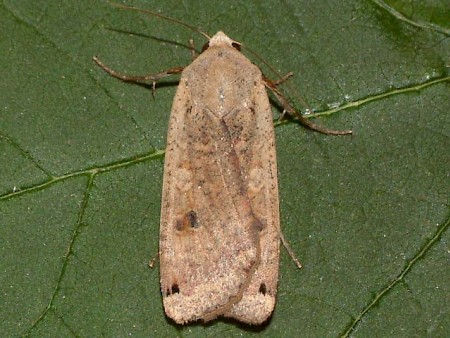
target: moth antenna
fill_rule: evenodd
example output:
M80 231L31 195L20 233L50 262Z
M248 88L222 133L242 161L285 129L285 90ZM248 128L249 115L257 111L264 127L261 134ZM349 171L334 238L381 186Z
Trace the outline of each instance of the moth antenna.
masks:
M169 17L149 10L133 7L111 2L108 1L108 3L115 7L127 10L130 10L144 13L153 16L184 26L193 31L202 35L209 40L212 38L204 32L197 28L181 21L174 18Z
M279 79L283 80L283 76L278 72L267 62L255 52L249 48L247 47L245 48L254 56L269 68L269 70L275 74ZM308 111L312 113L313 111L309 104L306 101L289 83L285 84L289 87L289 89L295 93L295 95L300 102Z

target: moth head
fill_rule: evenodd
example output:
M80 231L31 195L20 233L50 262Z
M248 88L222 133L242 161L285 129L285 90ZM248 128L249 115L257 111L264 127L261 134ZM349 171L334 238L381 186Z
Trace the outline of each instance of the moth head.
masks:
M238 42L228 37L224 32L220 31L219 31L210 39L208 43L207 43L203 46L202 51L205 51L207 48L217 46L229 46L234 48L240 51L241 43Z

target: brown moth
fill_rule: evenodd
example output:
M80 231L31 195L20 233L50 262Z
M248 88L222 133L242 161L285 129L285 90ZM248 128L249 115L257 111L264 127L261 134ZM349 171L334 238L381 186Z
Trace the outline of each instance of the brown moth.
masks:
M277 287L279 254L279 210L276 156L272 112L260 70L233 46L235 42L221 31L209 40L209 48L191 64L183 70L173 104L168 133L164 173L160 238L161 284L164 306L167 315L179 323L200 319L209 320L221 315L235 318L243 322L258 324L266 320L273 311Z
M279 206L275 138L271 107L265 87L272 90L287 112L297 116L295 111L277 89L275 84L264 78L260 70L236 48L241 45L220 31L209 40L207 49L185 68L174 68L159 74L141 77L122 75L107 67L94 56L95 61L110 74L125 81L156 80L175 73L182 73L173 103L170 117L165 158L160 227L160 279L164 308L167 316L180 324L198 320L209 321L220 316L231 317L248 324L261 324L271 316L275 305L278 277L280 232L279 217ZM302 123L313 129L330 134L345 134L351 131L332 131L315 125L299 116ZM162 16L148 11L140 10L153 15Z
M275 139L271 108L261 71L234 47L240 45L221 32L217 32L209 41L208 48L183 70L178 68L159 74L157 78L182 71L170 117L165 158L160 230L160 270L161 288L165 313L176 322L181 324L197 320L209 321L219 316L232 317L249 324L259 324L267 320L274 308L277 289L279 257L279 209ZM126 81L143 80L156 80L155 76L143 77L130 77L116 73L94 57L95 61L112 75Z

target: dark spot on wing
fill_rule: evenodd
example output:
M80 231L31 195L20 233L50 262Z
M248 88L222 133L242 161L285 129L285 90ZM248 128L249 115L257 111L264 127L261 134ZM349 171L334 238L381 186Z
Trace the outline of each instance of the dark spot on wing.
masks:
M267 289L265 283L261 283L260 287L259 288L258 292L264 295L266 295L267 291Z
M182 219L177 219L175 222L175 229L178 231L184 231L191 228L198 228L199 226L198 218L197 213L193 210L191 210L186 213Z
M178 284L174 283L169 290L169 287L166 291L166 296L173 295L171 294L176 294L180 292Z
M188 221L191 228L197 228L199 226L196 212L192 210L188 212L185 217L186 217Z
M258 231L262 231L265 227L265 226L262 222L258 220L254 220L252 224L252 227Z

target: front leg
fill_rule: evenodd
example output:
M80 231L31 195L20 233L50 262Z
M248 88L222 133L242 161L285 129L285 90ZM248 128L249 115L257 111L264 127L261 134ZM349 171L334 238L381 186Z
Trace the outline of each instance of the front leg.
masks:
M157 81L161 79L172 75L181 73L185 67L175 67L159 73L141 76L133 76L120 73L113 70L107 66L102 62L94 55L93 61L105 71L112 76L126 82L142 82L151 81L154 85Z
M352 130L343 130L341 131L337 130L333 130L323 127L312 122L306 118L294 108L292 106L289 102L287 98L283 95L277 87L278 82L272 82L264 77L264 83L267 88L271 90L274 95L283 107L284 111L296 119L302 124L308 128L319 132L324 134L333 135L343 135L352 134ZM285 77L280 80L285 80ZM290 73L287 74L290 75Z

